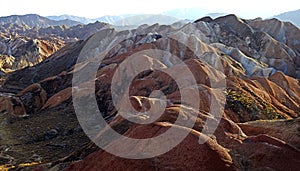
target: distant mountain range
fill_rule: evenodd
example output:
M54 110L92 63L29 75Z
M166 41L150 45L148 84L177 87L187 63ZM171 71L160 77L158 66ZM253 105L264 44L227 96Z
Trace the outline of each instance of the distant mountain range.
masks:
M113 23L115 25L122 26L131 25L135 25L137 26L143 24L147 24L151 25L156 23L163 24L172 24L180 20L180 19L173 17L165 15L157 14L158 15L150 14L144 14L142 15L137 15L129 17L127 17L123 19L121 19Z
M216 18L227 14L225 13L211 13L208 10L199 8L188 8L184 9L176 9L164 12L160 14L127 14L123 15L113 16L108 15L97 18L89 18L71 15L50 16L44 17L35 14L19 15L15 15L3 17L0 17L0 25L11 24L26 25L30 27L34 27L45 28L51 26L60 26L64 25L69 27L78 25L79 24L84 24L93 23L97 21L102 22L108 23L112 25L119 26L137 26L142 24L146 24L151 25L156 23L163 24L171 24L180 21L184 20L186 22L190 21L194 21L200 18L205 16L209 16L212 18ZM283 21L287 21L291 22L300 28L300 18L297 16L300 16L300 10L295 10L270 17L279 19Z
M162 13L162 14L174 17L181 19L194 20L196 20L202 17L206 16L210 16L211 18L215 18L217 17L226 15L228 13L210 13L210 11L206 9L196 8L186 8L184 9L176 9L172 10Z
M64 14L66 15L52 16L45 16L48 18L52 20L58 21L65 20L71 20L79 22L85 24L93 23L97 21L102 22L108 23L112 24L119 20L124 19L124 18L134 16L133 14L129 14L117 16L106 15L98 18L90 18L82 17L71 15L70 15Z
M74 26L82 23L79 23L81 22L70 20L71 19L66 19L58 21L54 20L34 14L29 14L25 15L13 15L4 17L0 17L0 25L11 24L26 25L30 27L41 27L43 28L51 26L63 26L61 25L70 26Z
M94 19L94 21L105 22L111 24L116 25L116 23L126 18L136 16L139 14L126 14L124 15L115 16L107 15L103 16L99 18Z
M66 15L54 16L46 16L46 18L57 21L66 20L71 20L76 21L81 23L86 24L94 22L94 20L89 18L76 16L72 15L70 15L64 14Z
M181 19L174 17L160 14L154 15L156 14L124 14L126 15L114 16L107 15L99 18L94 18L94 19L69 15L53 16L47 16L47 18L58 21L65 20L72 20L85 24L96 22L96 21L108 23L113 25L122 26L137 26L143 24L149 24L149 25L157 23L164 24L171 24L180 20Z
M108 23L113 25L122 26L128 26L145 24L149 24L149 25L157 23L162 24L171 24L177 22L181 20L190 21L196 20L204 16L209 16L213 18L215 18L221 16L226 15L226 13L209 13L209 11L204 9L194 8L188 8L184 9L178 9L172 10L158 14L128 14L115 16L107 15L97 18L90 18L82 17L71 15L49 16L46 17L50 19L58 21L65 20L71 20L79 22L85 24L96 22L96 21Z
M183 9L176 9L164 12L162 14L171 16L181 19L195 20L200 18L204 16L208 13L210 12L206 9L192 8L185 8Z
M299 10L292 11L286 12L275 16L273 17L281 20L286 21L287 21L291 22L297 26L300 27L300 8Z

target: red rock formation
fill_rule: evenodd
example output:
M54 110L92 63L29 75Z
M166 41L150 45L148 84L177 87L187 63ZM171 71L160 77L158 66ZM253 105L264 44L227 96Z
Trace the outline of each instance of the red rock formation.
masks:
M58 106L58 105L63 103L67 100L70 99L72 91L72 88L68 87L70 88L67 88L61 91L54 95L50 98L47 101L43 106L41 109L43 109L41 110L51 107L49 108L53 107L51 108Z
M195 170L233 170L232 160L228 152L215 141L210 139L204 144L199 145L199 138L204 139L209 138L204 135L196 131L191 131L191 133L178 145L170 151L162 155L150 159L136 160L125 159L113 155L101 150L90 155L85 160L73 164L66 170L157 170L171 170L175 169L184 170L188 169ZM144 138L148 136L158 135L166 131L172 124L162 123L158 123L154 124L141 126L134 126L127 131L124 135L134 138ZM147 148L147 144L120 144L118 140L109 145L114 146L122 146L132 148ZM186 128L179 127L176 127L180 132Z
M297 69L295 47L287 43L281 42L277 36L267 34L270 30L258 30L258 26L253 29L254 21L243 20L233 15L231 15L212 20L206 19L191 23L178 30L163 26L141 27L137 30L120 32L110 29L103 30L86 40L68 45L39 64L10 74L1 90L16 92L16 96L7 98L1 97L1 110L12 114L17 113L11 104L12 99L17 99L18 105L34 118L47 111L60 113L61 109L72 105L72 98L85 100L95 94L99 109L107 120L108 124L121 134L133 138L143 139L160 135L173 127L179 132L189 131L188 136L177 146L167 153L147 159L135 160L117 157L90 144L58 162L72 161L68 170L212 170L297 170L300 162L298 120L300 108L300 86L295 73ZM107 147L113 147L130 152L136 148L144 155L163 150L159 143L154 151L149 150L149 144L124 142L122 137L105 142ZM84 75L81 83L72 87L73 74L83 71L92 65L99 65L95 78ZM101 63L94 58L88 59L89 54L106 50L106 46L117 40L118 36L127 37L109 51ZM134 77L129 86L128 98L116 107L112 97L116 94L123 98L124 82ZM97 135L97 140L103 140L104 135L109 134L109 129L105 126ZM184 62L177 62L170 58L172 54ZM134 121L146 122L153 119L151 124L132 123ZM87 124L92 126L96 120L90 119ZM76 64L79 55L86 57ZM187 126L187 121L194 121L195 125ZM183 94L189 98L187 102L182 100ZM124 107L129 111L118 111L119 107ZM176 81L183 81L181 90ZM59 137L57 129L51 132ZM211 132L210 127L214 125L216 129ZM194 77L195 81L189 78L188 73ZM199 140L208 140L202 145ZM162 91L165 96L158 97ZM217 111L219 117L211 110ZM87 49L91 46L98 49ZM120 69L125 63L127 67ZM169 51L169 55L162 51ZM76 96L72 96L72 89ZM136 110L138 114L129 110ZM172 75L179 79L173 79Z
M300 151L293 146L281 140L261 133L265 129L257 129L258 135L247 137L239 126L243 126L243 130L247 132L252 130L242 125L238 125L227 119L222 119L212 139L200 133L204 127L203 123L205 116L199 112L199 116L193 129L189 129L190 133L182 142L170 151L162 155L150 159L136 160L122 158L111 154L103 150L99 150L86 157L85 159L74 163L69 166L67 170L130 170L139 169L152 170L159 169L163 170L176 169L184 170L188 169L197 170L220 170L267 169L285 170L287 168L294 169L298 167L300 161L299 159ZM124 136L140 139L155 137L167 131L167 127L173 126L180 131L181 129L186 130L187 128L171 124L180 114L178 107L169 107L163 115L158 121L163 121L148 125L125 124L124 119L117 117L110 123L117 131L125 130ZM113 147L117 149L120 148L130 151L134 149L141 149L141 154L150 154L155 151L147 151L148 144L139 143L135 144L124 144L125 140L121 138L108 143L107 148ZM199 144L200 139L209 139L205 144ZM287 135L291 135L290 132L283 132L280 137ZM267 128L268 133L277 133ZM187 115L192 112L185 109ZM172 116L177 112L177 116ZM101 139L101 134L98 138ZM104 136L105 130L102 134Z
M12 97L8 95L1 94L0 99L0 112L6 112L10 114L22 117L27 116L25 108L23 104L20 100L20 99L16 97Z

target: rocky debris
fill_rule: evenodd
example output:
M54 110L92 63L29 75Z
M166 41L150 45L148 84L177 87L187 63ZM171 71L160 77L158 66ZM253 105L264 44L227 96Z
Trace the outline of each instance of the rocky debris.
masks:
M54 138L58 135L58 131L55 129L51 129L47 131L46 134L46 139L49 139Z
M58 108L60 107L45 111L42 111L35 115L31 115L25 118L19 118L21 117L0 113L0 134L2 139L0 139L1 147L1 156L7 156L5 160L0 158L0 166L7 164L14 166L17 166L24 163L35 163L34 165L51 162L58 160L87 144L89 140L85 135L83 131L80 127L73 109L70 107ZM21 168L32 166L28 164L19 167Z

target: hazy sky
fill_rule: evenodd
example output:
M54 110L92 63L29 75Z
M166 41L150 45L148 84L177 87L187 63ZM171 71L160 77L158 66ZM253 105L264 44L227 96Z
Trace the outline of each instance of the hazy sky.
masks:
M107 0L103 1L91 0L17 0L0 0L0 16L4 16L16 14L22 14L35 13L43 16L54 15L68 14L93 18L100 17L104 15L112 15L145 13L152 14L179 8L200 8L207 9L211 12L229 13L233 13L245 18L254 18L259 16L265 18L284 12L293 10L300 9L300 0L249 0L245 1L239 0L146 0L148 1L140 0Z

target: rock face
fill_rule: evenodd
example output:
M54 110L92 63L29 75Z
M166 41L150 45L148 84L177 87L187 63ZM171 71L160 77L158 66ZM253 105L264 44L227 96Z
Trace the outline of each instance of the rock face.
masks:
M300 62L299 63L300 57L300 46L299 42L300 34L299 28L290 23L281 21L276 19L273 19L269 20L254 20L249 22L249 25L254 28L257 29L261 30L267 33L275 39L291 48L295 54L294 63L295 61L296 75L298 75L299 74Z
M203 33L208 33L210 40L207 40L211 43L221 43L227 46L236 48L243 52L244 56L247 56L257 60L260 62L267 64L267 66L274 68L283 72L288 75L293 76L299 78L299 74L297 72L297 63L299 56L297 53L297 49L293 44L297 43L291 39L285 38L290 41L292 41L288 43L283 40L285 36L285 32L280 25L275 22L269 21L261 21L261 23L265 23L266 27L262 26L256 26L259 21L256 20L252 21L248 21L240 19L232 14L227 16L221 17L211 21L206 26L200 18L197 23L201 26L201 30L215 30L213 31L206 31ZM298 34L299 28L296 27L289 24L286 24L289 29L288 34L294 35L294 33ZM223 52L236 58L236 53L232 54L231 50L226 50ZM282 34L274 36L277 33L269 30L271 29L282 30ZM247 60L240 60L239 62L243 65L247 65ZM244 59L245 57L241 58Z
M32 39L18 37L16 38L11 38L13 39L6 38L2 39L0 43L1 64L0 65L1 70L8 72L9 72L23 68L29 66L33 66L39 63L48 57L59 49L65 45L63 41L48 41L44 40Z
M134 30L126 31L117 31L113 29L104 29L85 40L67 45L34 67L28 67L11 73L1 87L2 91L14 93L14 95L6 96L2 95L0 100L1 112L6 111L6 115L19 115L16 111L24 111L28 115L25 120L19 120L18 123L42 126L31 122L40 119L48 124L49 129L32 136L33 140L27 136L23 137L28 141L38 143L41 151L40 155L47 162L52 162L51 169L84 170L256 170L296 170L300 164L299 137L300 85L297 73L297 45L282 41L276 32L263 26L266 21L244 20L231 14L217 19L203 18L177 29L171 26L161 26L157 24L150 26L143 25ZM92 107L89 100L95 96L99 110L107 122L106 126L97 124L98 116L84 109L84 117L90 118L85 123L97 134L93 138L94 142L104 142L106 148L124 150L128 153L140 148L139 155L147 156L164 150L163 144L170 144L181 132L187 135L176 147L165 153L141 160L127 159L115 156L99 148L94 144L77 144L75 135L80 136L80 142L86 142L87 137L82 136L82 130L76 129L75 110L70 110L77 101L83 100L86 107ZM145 139L159 136L173 128L177 133L164 142L155 141L146 143L142 141L129 142L123 137L105 138L112 133L110 127L120 134L135 139ZM61 147L58 151L61 160L46 158L56 156L54 153L46 154L48 145L42 146L43 142ZM87 69L96 66L94 77L75 75L80 72L92 72ZM7 123L2 130L10 130L17 135L18 129L12 129L15 125ZM60 153L67 146L77 147L71 154ZM36 169L49 169L49 165L39 165ZM82 82L72 82L72 78L81 78ZM30 154L31 149L25 148L25 156ZM17 101L18 110L12 105L13 100ZM102 61L98 61L103 52L106 52ZM55 126L56 119L64 126ZM57 144L61 137L66 144ZM155 150L151 149L151 144L156 143ZM288 36L285 38L295 40L298 38ZM22 147L28 147L27 143L20 143ZM121 102L115 103L114 99L121 99ZM15 155L9 150L6 155ZM68 130L61 129L68 124ZM116 40L120 43L111 46ZM67 136L69 141L64 141ZM13 136L12 140L17 141Z

